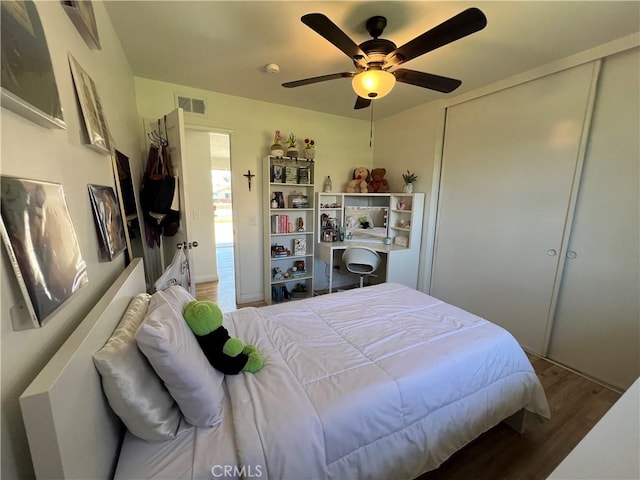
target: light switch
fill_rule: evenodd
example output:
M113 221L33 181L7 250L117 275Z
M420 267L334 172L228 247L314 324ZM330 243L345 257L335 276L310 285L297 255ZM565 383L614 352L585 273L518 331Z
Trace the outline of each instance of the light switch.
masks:
M195 220L200 220L200 210L198 209L196 209L192 211L192 218Z
M255 215L251 215L250 217L249 215L249 226L256 226L257 224L257 219Z

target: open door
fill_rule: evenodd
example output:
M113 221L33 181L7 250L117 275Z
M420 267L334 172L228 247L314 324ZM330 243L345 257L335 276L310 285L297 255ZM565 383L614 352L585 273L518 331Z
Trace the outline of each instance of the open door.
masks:
M168 141L168 151L176 180L179 202L178 209L180 213L180 223L177 232L171 236L162 235L159 259L160 263L157 277L150 280L152 285L171 262L178 248L184 248L189 267L191 280L189 287L190 292L195 298L195 282L193 276L193 256L192 249L197 247L197 242L190 237L190 217L189 212L191 211L186 193L188 186L188 178L186 164L184 123L183 110L179 108L167 114L156 121L145 121L145 134L155 130Z

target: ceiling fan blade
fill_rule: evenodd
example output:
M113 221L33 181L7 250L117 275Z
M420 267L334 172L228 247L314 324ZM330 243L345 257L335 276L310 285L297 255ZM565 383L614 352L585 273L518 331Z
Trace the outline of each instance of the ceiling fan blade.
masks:
M349 37L336 25L327 17L323 14L319 13L310 13L301 17L302 22L335 46L352 59L357 60L363 59L367 61L367 56L353 40Z
M442 23L405 44L388 54L385 60L389 66L398 65L452 42L483 29L487 25L487 20L483 12L476 8L469 8Z
M351 78L356 74L353 72L342 72L338 73L320 76L294 81L283 83L282 86L289 88L297 87L311 84L331 80L341 78Z
M456 79L436 75L407 69L398 69L393 72L397 81L445 93L449 93L459 87L462 82Z
M361 109L366 108L370 106L372 100L363 98L364 97L357 96L356 103L355 101L354 109Z

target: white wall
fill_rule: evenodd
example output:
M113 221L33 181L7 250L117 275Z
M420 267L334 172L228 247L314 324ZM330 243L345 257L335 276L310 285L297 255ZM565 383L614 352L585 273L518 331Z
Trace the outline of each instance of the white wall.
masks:
M197 215L192 215L190 220L191 234L192 238L198 242L198 247L193 250L193 262L192 275L196 282L218 281L215 237L213 220L211 170L211 158L210 137L208 132L187 129L185 133L187 162L189 183L188 195L191 208L197 211Z
M375 167L383 167L387 169L386 177L389 182L391 191L400 192L404 183L402 176L407 170L417 175L417 180L414 184L414 193L425 192L424 214L418 283L418 290L426 291L426 278L427 260L425 256L431 199L434 164L441 141L441 120L444 114L444 107L441 101L436 101L419 106L396 115L379 120L375 125L375 147L373 163Z
M54 315L42 328L23 331L13 331L9 309L21 302L21 296L4 248L1 255L1 373L1 479L33 477L33 471L18 402L19 396L124 268L124 254L111 262L98 262L98 243L87 188L88 183L115 186L109 156L95 152L80 144L81 124L67 58L68 50L96 83L108 123L118 149L127 155L134 156L139 152L138 123L135 107L133 76L102 3L93 2L102 46L102 50L90 50L79 35L59 2L38 2L37 6L48 43L67 128L63 130L50 130L37 125L10 111L2 108L1 141L2 174L56 182L63 185L82 255L87 265L89 284L80 290L63 309ZM138 163L133 166L134 179L139 177Z
M175 108L174 92L190 97L205 99L207 111L204 117L185 114L185 122L189 125L202 126L220 131L229 131L231 140L231 165L235 231L235 263L239 275L237 297L240 303L258 301L264 298L262 278L263 253L262 196L262 162L273 141L273 133L277 128L286 134L293 131L301 141L308 135L316 140L316 191L321 190L323 177L331 174L334 191L344 191L353 169L359 165L371 166L373 155L369 145L369 122L258 101L136 77L135 82L139 116L143 118L158 118ZM252 191L248 192L247 179L243 176L248 169L254 174ZM250 217L256 217L256 226L250 225ZM191 206L203 210L207 206Z

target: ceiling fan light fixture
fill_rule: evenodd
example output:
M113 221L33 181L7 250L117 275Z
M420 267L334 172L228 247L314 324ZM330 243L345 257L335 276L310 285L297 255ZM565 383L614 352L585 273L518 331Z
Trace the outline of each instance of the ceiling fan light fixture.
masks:
M357 95L366 99L378 99L383 97L390 93L394 86L396 81L395 77L392 73L379 69L369 69L354 76L352 80L352 86Z

